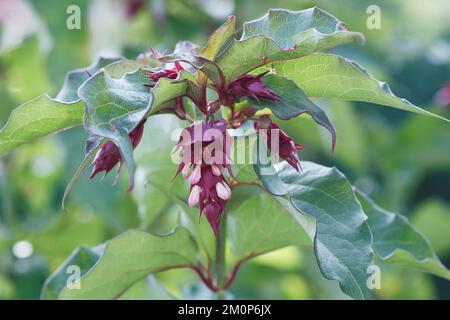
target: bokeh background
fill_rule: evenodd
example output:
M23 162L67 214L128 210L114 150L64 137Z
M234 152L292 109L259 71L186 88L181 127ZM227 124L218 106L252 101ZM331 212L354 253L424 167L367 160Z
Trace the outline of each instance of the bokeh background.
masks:
M450 7L447 0L356 1L248 0L82 0L76 1L0 0L0 128L5 123L11 110L24 102L45 92L55 97L68 71L89 65L99 56L122 56L133 58L152 47L157 50L171 49L178 40L187 39L204 45L207 36L231 14L237 15L238 23L261 16L270 8L277 7L298 10L316 5L343 20L354 30L363 32L367 39L365 46L350 45L338 49L339 54L359 62L379 79L388 82L395 93L429 110L450 118L450 87L445 89L446 82L450 80ZM126 175L116 188L111 186L111 179L88 181L86 173L81 177L68 200L69 214L63 214L61 200L66 185L82 159L84 141L87 136L82 128L75 128L21 147L0 161L0 299L38 299L44 281L78 245L97 245L129 228L153 229L158 222L152 209L158 207L160 216L164 214L164 206L159 204L157 195L147 195L145 185L130 194L126 192ZM450 266L450 128L444 122L368 104L320 100L338 130L337 152L330 154L328 135L307 119L298 119L283 124L286 131L305 146L301 159L337 166L356 185L368 193L385 208L407 215L415 227L427 236L444 264ZM234 297L261 299L335 299L345 298L334 282L323 279L318 271L313 254L308 248L286 248L257 258L242 268L230 293ZM382 272L382 288L375 293L377 299L450 299L450 286L448 281L414 271L392 268ZM137 284L140 289L122 298L159 298L163 297L208 298L207 290L195 284L198 280L191 271L177 270L158 275ZM154 132L147 131L143 142L136 151L136 158L141 169L151 162L157 145ZM66 8L73 3L81 7L81 30L68 30L66 26ZM381 8L381 30L368 30L366 8L373 3ZM154 130L167 131L167 121L153 121ZM164 292L158 284L164 284L168 292Z

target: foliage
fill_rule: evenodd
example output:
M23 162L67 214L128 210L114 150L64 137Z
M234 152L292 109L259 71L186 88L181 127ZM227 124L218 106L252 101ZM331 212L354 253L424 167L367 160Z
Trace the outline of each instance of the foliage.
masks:
M391 270L399 267L426 272L450 281L450 272L440 260L425 237L411 225L405 216L382 209L363 190L364 184L353 184L338 168L298 159L297 151L323 152L316 124L326 129L331 137L331 145L343 167L354 166L354 160L338 149L347 142L339 139L340 130L353 139L361 139L380 129L358 123L358 117L348 101L382 105L430 117L408 122L405 127L420 120L425 126L436 126L448 134L448 120L395 95L386 83L377 80L357 63L338 54L323 51L365 39L361 33L352 31L341 21L321 9L312 8L298 11L275 9L258 19L244 23L240 37L236 29L236 18L232 16L211 35L203 49L188 41L179 42L171 53L146 52L131 60L123 58L102 58L89 67L70 72L55 99L44 94L23 104L13 111L0 133L0 155L4 156L17 147L53 133L82 125L89 136L81 164L69 184L64 200L91 160L95 175L100 167L106 174L117 164L119 173L125 163L136 208L125 202L125 212L136 211L140 218L142 230L130 229L128 223L119 228L122 233L96 247L79 246L45 282L41 295L44 299L116 299L130 297L172 297L153 276L162 277L176 269L186 269L199 278L206 290L220 294L232 288L242 266L253 259L257 262L261 255L284 248L299 247L308 261L310 273L320 283L319 272L326 279L335 280L342 292L325 289L340 298L371 299L375 293L367 285L373 265ZM257 163L207 164L183 160L179 166L169 159L175 145L185 153L192 145L171 139L172 129L186 127L183 132L193 130L197 127L219 129L221 138L233 137L233 145L220 148L227 157L231 149L248 153ZM392 150L382 159L373 160L381 172L404 174L411 177L419 174L397 166L403 162ZM388 142L396 130L384 126L372 143L386 149L397 148L398 143ZM81 270L80 289L72 290L66 286L69 276L67 266L76 264ZM278 131L279 151L256 134L266 129ZM261 155L279 155L282 162L264 165ZM435 137L419 138L415 136L401 140L425 145ZM334 98L331 107L343 108L332 112L316 98ZM356 176L363 175L371 163L355 164ZM72 201L68 213L85 211ZM202 135L199 140L205 150L212 140ZM101 206L101 200L91 196L88 206ZM142 141L134 135L146 123ZM294 142L303 140L301 130L309 133L303 146ZM353 148L368 148L365 141L354 143ZM206 217L197 221L195 206ZM11 209L4 200L5 217ZM240 146L239 139L254 141ZM179 172L185 180L173 178ZM110 193L105 204L116 196ZM105 232L98 226L95 234ZM354 138L355 129L362 135ZM74 151L67 147L71 158ZM365 149L352 152L371 152ZM0 169L0 183L4 170Z

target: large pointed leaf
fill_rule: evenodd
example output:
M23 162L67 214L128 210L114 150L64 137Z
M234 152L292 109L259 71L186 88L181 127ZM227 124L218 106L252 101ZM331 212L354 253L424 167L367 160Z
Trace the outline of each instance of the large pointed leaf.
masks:
M139 280L151 273L155 273L172 268L189 267L196 265L197 251L195 243L188 232L180 228L168 236L156 236L139 230L130 230L107 242L101 257L80 279L80 288L69 289L66 285L58 295L60 299L112 299L120 297L122 293Z
M287 77L295 82L304 92L308 97L335 98L347 100L368 102L396 108L421 114L443 119L443 118L420 108L405 100L394 95L387 84L379 81L374 78L364 69L356 63L339 56L331 54L313 54L297 60L274 63L272 67L278 75Z
M318 51L327 49L363 38L360 33L352 32L340 21L331 15L317 8L306 9L308 10L292 11L280 9L272 9L263 17L244 24L243 33L240 40L236 40L217 58L216 62L222 70L227 81L231 80L242 74L247 73L259 67L269 63L302 57Z
M277 94L281 97L281 101L262 99L258 102L252 105L258 109L268 108L278 117L284 120L288 120L307 112L318 124L326 128L330 133L332 137L332 149L334 149L336 138L335 130L324 111L310 100L298 86L292 81L284 77L272 74L268 74L262 78L262 81Z
M285 212L279 203L266 194L260 193L248 199L238 206L232 209L227 214L227 231L230 243L230 247L234 257L238 260L242 260L290 245L311 245L310 240L303 230L290 215ZM235 190L236 195L240 195L245 187L241 187Z
M83 103L79 101L74 103L63 103L44 94L18 107L12 112L8 121L0 131L0 156L4 155L20 145L55 132L67 129L82 124L84 108Z
M410 225L407 218L401 215L387 211L378 206L365 194L357 189L356 193L363 208L368 217L368 223L373 235L373 244L375 253L384 262L396 264L434 274L450 280L450 271L441 263L426 239Z
M370 297L370 291L367 287L366 282L368 277L367 268L373 264L372 247L371 249L372 240L369 228L366 222L367 218L354 194L352 187L342 173L334 168L328 168L309 162L302 162L303 171L299 173L286 163L282 163L278 172L287 198L280 196L275 197L295 219L308 233L314 240L315 251L319 266L324 276L338 281L344 293L355 299L366 299ZM311 218L315 218L315 227L311 222Z

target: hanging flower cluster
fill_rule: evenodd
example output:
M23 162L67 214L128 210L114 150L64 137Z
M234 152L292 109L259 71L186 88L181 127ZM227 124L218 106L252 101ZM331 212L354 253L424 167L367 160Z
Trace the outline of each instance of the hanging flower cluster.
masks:
M203 213L217 236L221 215L225 208L227 202L231 196L231 190L225 176L225 173L232 177L229 154L231 139L227 132L227 122L222 119L214 121L204 121L195 123L184 129L178 142L177 147L181 149L181 156L182 160L179 166L177 174L181 172L184 179L190 180L190 194L188 200L189 206L193 207L198 205L200 209L200 215Z
M297 151L302 149L301 145L296 143L271 120L270 116L266 115L257 116L257 109L251 106L239 111L235 112L230 106L244 98L250 98L259 103L264 100L281 101L282 99L275 91L264 83L262 79L268 72L257 75L244 74L233 79L224 90L217 90L219 97L216 101L210 101L201 106L197 102L198 109L206 116L204 120L195 122L183 130L177 147L181 152L182 159L177 172L182 174L183 178L189 181L190 191L188 198L188 204L192 207L199 207L200 215L204 214L214 233L218 234L222 214L231 195L230 182L234 179L230 164L230 151L231 139L227 132L227 128L238 128L248 121L253 121L256 132L263 132L263 137L269 150L286 161L297 170L301 170ZM122 157L118 148L111 140L101 147L91 165L93 169L90 179L103 170L106 174L119 163L119 172L122 166ZM143 85L153 89L161 78L175 80L184 69L177 60L168 67L147 70L147 75L151 83ZM173 99L172 105L166 109L160 111L173 113L181 119L186 120L186 112L183 102L183 95ZM143 134L145 119L129 134L132 145L135 149L140 142ZM217 120L212 120L223 104L232 110L231 115L227 120L221 118Z
M235 128L242 125L251 118L255 121L254 125L256 130L264 129L267 146L269 150L278 151L278 155L290 163L297 170L301 169L296 151L301 149L301 145L297 144L272 121L269 116L264 115L255 119L256 109L249 107L244 110L233 113L229 120L206 120L195 123L184 129L177 147L181 149L182 161L179 166L177 174L181 172L184 179L190 180L190 193L188 199L189 207L199 206L201 216L203 213L217 236L221 218L227 202L231 196L231 190L226 178L233 179L230 163L229 154L231 139L226 131L228 127ZM208 103L209 106L215 106L220 101L225 101L229 104L237 102L239 98L248 97L258 100L263 99L280 101L281 97L265 84L261 79L267 72L257 75L242 75L230 82L227 90L223 90L219 99ZM279 145L278 148L272 148L272 130L276 130L278 139L275 143ZM219 110L209 107L203 111L208 117Z

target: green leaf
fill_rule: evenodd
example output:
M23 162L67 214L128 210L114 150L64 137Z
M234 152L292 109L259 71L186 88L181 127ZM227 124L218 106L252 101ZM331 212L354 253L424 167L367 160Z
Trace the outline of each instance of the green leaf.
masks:
M327 278L338 281L344 293L355 299L366 299L370 297L370 291L367 287L366 282L368 277L367 268L373 264L372 247L371 249L372 240L369 228L366 222L366 217L355 195L351 186L343 174L334 168L328 168L309 162L302 162L303 171L299 173L286 163L282 163L278 172L280 178L284 186L284 190L287 198L279 196L275 197L307 232L314 241L314 247L318 263L323 275ZM311 222L311 218L315 218L315 225Z
M74 102L79 100L78 94L77 92L79 87L87 80L98 71L103 68L115 62L120 60L122 58L99 58L97 62L90 66L89 67L71 71L67 75L63 86L56 98L58 100L64 102Z
M444 278L450 281L450 271L441 263L426 239L410 225L407 218L399 214L390 212L381 208L377 205L366 195L357 189L356 191L358 198L368 217L367 222L373 235L373 244L376 255L383 261L431 273Z
M277 196L282 196L286 195L285 185L281 180L276 170L273 165L272 160L269 156L269 153L267 147L266 142L261 139L258 134L256 144L253 145L253 151L254 163L253 168L255 173L262 183L263 187L267 191L271 194Z
M68 282L75 285L75 283L68 281L70 276L75 274L75 269L70 269L70 266L79 268L80 274L81 276L91 269L99 259L100 255L88 248L82 246L77 248L73 252L61 266L45 281L41 295L42 299L58 299L59 294L66 286Z
M175 298L169 293L165 289L161 282L159 282L152 274L146 278L138 282L134 285L122 295L120 296L119 300L174 300Z
M258 109L269 108L279 119L288 120L304 113L308 113L313 118L315 122L324 127L329 131L332 137L332 149L334 150L336 139L336 133L334 128L324 111L319 107L313 103L295 83L287 78L272 74L269 74L261 78L263 82L277 94L281 97L281 101L270 100L266 99L261 99L259 104L251 104Z
M227 231L230 244L230 248L234 257L238 260L242 260L290 245L311 245L310 240L303 230L288 213L286 213L281 205L267 194L261 193L250 198L228 212L227 221ZM243 192L243 188L249 187L240 187L234 191L238 194Z
M133 150L128 133L134 129L143 119L151 106L152 96L149 89L144 85L149 81L146 75L146 70L139 69L132 73L127 73L122 79L113 79L106 71L101 71L82 84L78 91L78 95L86 103L85 126L86 130L92 135L106 138L114 142L120 150L122 158L128 169L130 180L129 185L131 189L134 185L134 180L135 166L133 156Z
M298 60L288 61L273 64L272 67L275 71L277 75L286 77L296 83L304 92L308 97L327 98L336 98L346 100L369 102L430 116L442 119L448 122L450 121L418 107L406 100L398 97L394 95L388 85L375 79L364 69L355 62L346 59L337 55L329 54L313 54Z
M217 29L210 37L206 45L201 50L199 54L200 57L206 59L206 61L214 61L214 60L221 50L232 37L235 31L236 18L234 16L230 16L224 24ZM219 85L224 85L223 80L223 76L220 71L216 69L215 65L206 65L200 68L201 73L200 71L197 75L197 84L201 87L206 87L207 82L209 77L211 80ZM192 57L189 59L192 61Z
M49 97L45 94L29 101L15 109L11 114L8 121L0 131L0 156L4 155L20 145L26 143L54 132L64 130L82 124L84 107L82 102L68 103L63 103Z
M122 78L125 74L130 73L136 72L139 68L143 68L148 67L144 62L137 60L121 60L112 63L106 66L104 69L111 77L117 79Z
M234 35L236 19L235 16L230 16L225 23L216 30L209 38L207 43L204 48L202 48L200 52L200 56L206 59L213 61L230 38Z
M132 285L149 274L175 268L196 266L197 250L196 245L189 233L185 229L179 228L168 236L158 236L137 230L130 230L107 242L103 254L96 264L80 279L81 289L70 289L66 287L59 293L59 298L64 299L117 299Z
M308 10L292 11L280 9L272 9L264 17L245 23L243 27L243 33L240 40L234 40L226 50L217 58L216 62L222 70L227 82L241 75L249 72L264 65L278 61L289 60L299 58L321 50L324 50L352 42L358 39L363 40L363 36L359 33L350 31L343 23L331 15L317 8L306 9Z
M173 80L165 78L161 78L156 84L154 88L151 91L153 96L153 100L150 108L147 115L152 115L158 113L165 104L169 102L178 97L185 95L191 97L195 102L196 96L195 88L197 86L192 82L187 72L181 72L177 80Z

